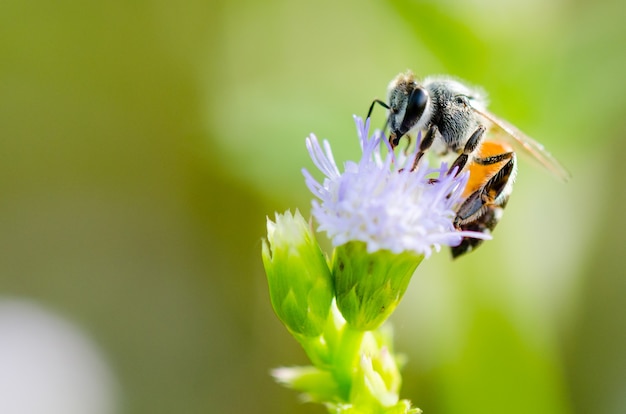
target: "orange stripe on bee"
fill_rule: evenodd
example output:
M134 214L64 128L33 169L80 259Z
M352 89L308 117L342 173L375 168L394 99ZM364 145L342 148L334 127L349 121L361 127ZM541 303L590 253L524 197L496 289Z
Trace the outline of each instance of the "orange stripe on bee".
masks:
M495 175L502 167L506 160L489 165L481 165L471 160L467 169L470 173L470 176L462 197L467 197L485 185L489 179ZM506 143L503 142L487 141L482 143L473 157L478 158L485 158L513 151L512 147Z

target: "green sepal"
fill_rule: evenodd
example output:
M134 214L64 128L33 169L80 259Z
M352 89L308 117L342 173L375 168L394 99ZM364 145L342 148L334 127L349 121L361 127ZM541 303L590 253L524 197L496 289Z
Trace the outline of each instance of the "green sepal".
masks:
M362 242L350 242L335 248L332 264L332 273L336 295L337 305L346 321L356 329L365 330L373 330L380 326L391 314L399 303L415 270L424 256L411 252L393 253L387 250L382 250L372 253L367 253L366 244Z

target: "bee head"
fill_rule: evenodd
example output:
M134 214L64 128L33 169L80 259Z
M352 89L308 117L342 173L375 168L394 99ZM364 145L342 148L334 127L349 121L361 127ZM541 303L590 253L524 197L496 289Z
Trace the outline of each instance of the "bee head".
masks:
M411 72L405 74L401 74L392 81L388 89L390 142L395 147L401 138L417 125L425 126L425 122L420 122L429 104L429 95L426 89L419 85Z

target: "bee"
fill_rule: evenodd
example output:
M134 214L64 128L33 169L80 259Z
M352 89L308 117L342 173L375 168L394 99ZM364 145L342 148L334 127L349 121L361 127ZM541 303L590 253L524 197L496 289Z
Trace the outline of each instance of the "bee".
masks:
M468 86L460 81L444 76L432 76L420 81L410 71L399 75L389 83L387 103L377 99L372 102L368 114L368 119L377 103L388 110L386 126L389 130L389 142L392 148L397 147L401 138L420 131L424 133L412 165L414 170L427 150L453 160L447 173L457 175L464 171L469 171L469 179L463 194L463 200L456 210L456 216L453 222L457 230L472 231L490 234L501 219L512 190L517 171L516 148L529 154L560 179L566 182L570 175L566 169L539 143L526 135L508 122L497 117L487 110L486 96L480 89ZM459 245L451 248L453 259L475 249L482 243L481 239L464 237Z

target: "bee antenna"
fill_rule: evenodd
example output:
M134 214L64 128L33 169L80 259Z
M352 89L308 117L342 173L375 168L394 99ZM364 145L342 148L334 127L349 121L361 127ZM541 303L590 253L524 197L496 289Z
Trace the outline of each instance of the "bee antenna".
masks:
M370 106L366 119L371 117L375 104L378 104L382 106L386 109L390 109L390 108L386 103L379 99L375 99Z

